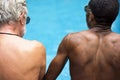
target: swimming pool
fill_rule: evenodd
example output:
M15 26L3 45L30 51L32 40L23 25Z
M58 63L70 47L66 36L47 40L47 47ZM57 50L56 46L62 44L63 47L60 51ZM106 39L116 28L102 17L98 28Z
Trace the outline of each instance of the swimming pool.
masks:
M56 54L58 46L65 35L72 32L76 32L88 29L86 23L85 17L84 6L87 5L87 4L89 0L27 0L27 2L29 13L30 18L31 16L31 21L29 25L27 25L27 32L24 37L25 38L31 40L37 40L43 43L46 48L47 54L47 67ZM57 80L70 80L69 71L69 64L68 62L64 68L64 69L60 75ZM120 15L118 15L118 17L114 23L112 28L114 32L120 33L120 22L119 24Z

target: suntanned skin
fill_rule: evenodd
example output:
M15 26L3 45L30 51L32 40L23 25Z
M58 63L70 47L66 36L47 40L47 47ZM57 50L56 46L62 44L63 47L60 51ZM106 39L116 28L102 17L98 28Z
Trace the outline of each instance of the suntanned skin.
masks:
M46 80L56 80L63 68L66 62L69 60L70 64L70 72L71 80L120 80L120 41L120 35L115 33L111 31L111 26L109 26L113 23L97 23L95 19L95 17L92 12L87 12L86 15L86 20L89 28L90 29L85 31L74 33L69 34L64 38L59 47L58 50L57 54L50 64L50 65L46 74L45 77Z
M58 76L67 60L69 59L70 63L70 70L71 80L119 80L120 78L120 62L119 64L120 58L120 49L119 51L120 45L120 35L117 34L110 31L112 30L108 29L96 28L98 27L94 28L93 28L87 31L80 32L67 35L63 40L58 50L58 52L56 56L51 63L49 67L48 71L46 75L46 80L56 80L57 76Z
M7 24L3 25L0 29L0 32L15 34L19 35L20 36L4 34L0 34L0 80L43 80L44 74L45 76L46 60L46 54L44 46L40 43L36 41L29 41L22 38L21 35L22 37L24 33L25 23L24 17L18 22L12 22L11 24Z
M43 46L41 45L43 44L41 44L36 41L28 41L20 38L20 37L9 35L0 35L0 80L41 80L41 79L45 73L45 50Z

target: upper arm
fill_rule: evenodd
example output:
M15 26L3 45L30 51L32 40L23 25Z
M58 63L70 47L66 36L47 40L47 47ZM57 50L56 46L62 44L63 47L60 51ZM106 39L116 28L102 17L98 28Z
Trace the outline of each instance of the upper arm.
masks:
M40 60L42 65L41 65L40 69L39 80L43 80L46 70L46 51L44 47L45 46L42 46L42 50L41 59Z
M69 39L67 35L62 41L60 45L59 46L57 53L57 54L50 64L50 65L47 72L45 78L46 76L46 80L55 80L59 74L62 70L62 69L67 61L68 57L68 47L69 49L68 45L69 46L68 42L69 44Z
M39 66L40 66L39 79L40 80L42 80L45 74L46 68L46 52L45 48L41 43L37 42L35 42L36 47L35 48L35 52L37 56L35 57L38 57L38 63L37 61L38 65Z
M67 35L62 41L59 46L58 49L56 57L55 56L56 61L59 61L57 62L62 64L60 65L64 65L64 64L66 61L68 57L69 50L70 46L70 41L69 43L70 37L70 35Z

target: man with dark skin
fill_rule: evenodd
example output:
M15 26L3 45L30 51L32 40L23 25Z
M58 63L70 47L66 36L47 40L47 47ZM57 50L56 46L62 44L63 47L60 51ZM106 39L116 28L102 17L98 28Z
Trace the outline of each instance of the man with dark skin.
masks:
M89 4L85 7L86 13L87 18L86 19L88 24L89 30L75 33L72 33L66 36L63 40L60 45L56 56L52 61L45 76L46 80L55 80L62 70L64 66L68 59L70 62L70 70L71 80L120 80L120 49L119 51L120 45L120 35L116 33L112 32L111 27L112 24L116 18L116 17L118 14L119 9L119 5L118 0L90 0Z
M46 54L45 49L43 45L37 41L30 41L22 38L25 32L26 26L24 25L29 22L30 18L27 17L27 11L26 4L25 0L0 0L0 80L43 80L43 76L45 75L46 61Z

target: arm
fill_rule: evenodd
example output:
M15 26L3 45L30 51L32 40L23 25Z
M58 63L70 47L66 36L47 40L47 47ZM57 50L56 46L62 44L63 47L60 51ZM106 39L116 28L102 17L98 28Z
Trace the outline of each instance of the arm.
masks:
M45 76L46 66L46 51L44 46L40 43L36 41L35 42L36 45L34 54L36 54L36 57L35 57L37 60L37 64L39 68L39 80L43 80L44 74Z
M41 64L42 64L40 68L39 80L44 80L44 76L46 71L46 54L44 46L43 48L43 52L41 53L43 53L41 57L41 62L42 60Z
M52 61L45 76L45 80L56 80L57 76L59 75L62 70L68 59L68 54L67 50L68 46L67 48L68 39L66 36L61 43L60 45L56 56Z

